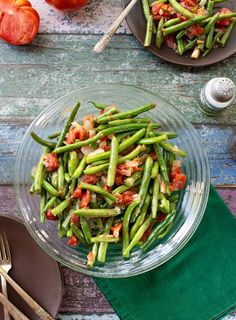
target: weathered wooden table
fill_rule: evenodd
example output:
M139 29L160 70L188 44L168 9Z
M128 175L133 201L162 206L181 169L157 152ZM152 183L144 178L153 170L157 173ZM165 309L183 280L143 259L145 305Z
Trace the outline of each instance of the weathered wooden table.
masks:
M0 136L0 214L20 216L16 206L13 187L15 158L18 146L28 125L47 105L62 95L70 91L96 83L106 82L132 84L148 89L172 101L175 105L195 126L207 151L211 170L211 180L234 214L236 214L236 155L231 152L230 147L236 132L236 105L217 118L207 117L199 111L197 99L201 88L207 80L215 76L226 76L236 81L236 55L214 66L208 68L194 69L185 68L169 64L160 60L144 49L130 33L125 23L120 28L107 49L101 56L92 52L92 48L102 34L121 11L121 0L91 0L91 4L79 12L63 13L55 10L40 0L31 0L32 4L37 8L41 16L41 32L31 45L20 47L13 47L3 42L0 43L0 119L1 123ZM59 319L68 320L76 319L111 320L118 319L113 310L91 278L64 268L65 291Z

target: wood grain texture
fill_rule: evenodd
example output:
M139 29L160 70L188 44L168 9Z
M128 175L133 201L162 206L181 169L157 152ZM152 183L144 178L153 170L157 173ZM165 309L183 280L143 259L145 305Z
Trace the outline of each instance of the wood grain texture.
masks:
M147 51L139 45L133 36L120 35L114 37L106 50L100 55L93 53L92 48L100 37L92 35L40 35L30 46L14 47L1 42L0 46L0 119L7 116L6 121L12 121L8 117L29 116L35 116L51 102L64 94L76 89L96 83L107 82L131 84L144 88L161 95L172 102L189 120L195 123L236 124L236 104L219 117L209 117L201 113L198 107L198 98L200 90L207 81L215 76L226 76L236 80L236 55L216 65L208 68L192 69L175 66L164 62Z
M92 278L71 270L65 267L62 267L64 282L64 293L63 302L60 309L60 314L68 313L83 314L81 315L90 314L96 314L97 318L83 318L74 316L70 318L60 316L59 319L64 320L117 320L118 318L114 318L110 315L113 311L110 305L101 292L97 287ZM0 186L0 214L14 216L20 218L20 213L16 206L14 190L12 186ZM217 188L218 191L236 218L236 188ZM108 313L108 315L103 315L104 313Z
M230 126L220 127L213 125L203 126L198 125L196 128L198 133L207 153L209 161L211 173L211 179L212 183L217 185L232 184L236 185L236 162L232 157L230 150L230 145L235 133L236 127ZM12 124L4 124L0 125L0 160L1 164L0 169L0 184L12 184L14 181L14 170L13 170L15 163L16 153L28 125L30 119L26 118L16 118Z

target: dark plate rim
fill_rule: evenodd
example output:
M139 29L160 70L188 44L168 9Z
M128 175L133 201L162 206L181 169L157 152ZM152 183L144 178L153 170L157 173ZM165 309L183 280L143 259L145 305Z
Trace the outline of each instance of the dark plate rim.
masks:
M143 41L142 41L137 33L137 31L131 20L128 15L127 19L126 17L126 22L132 33L139 42L143 47L144 48L156 56L165 61L179 66L194 67L204 67L217 64L218 63L223 61L231 56L236 53L236 40L235 43L235 47L232 49L227 51L223 58L217 59L219 60L205 61L205 62L201 59L193 60L193 63L189 62L185 62L184 57L183 55L183 62L176 61L172 59L167 58L163 55L162 54L160 55L154 50L150 47L146 48L143 45ZM124 9L128 4L131 0L122 0L122 8Z

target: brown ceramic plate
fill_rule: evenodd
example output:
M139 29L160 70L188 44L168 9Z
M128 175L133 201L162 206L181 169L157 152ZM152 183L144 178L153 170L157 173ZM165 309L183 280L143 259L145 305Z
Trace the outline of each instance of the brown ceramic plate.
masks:
M11 251L13 266L9 274L19 285L51 315L55 318L57 315L61 303L63 291L62 279L59 266L56 261L55 261L42 251L32 238L22 223L17 220L4 216L0 216L0 232L6 231ZM39 319L30 308L10 286L8 288L9 300L31 320L39 320ZM3 309L1 304L0 307L0 319L3 319Z
M216 63L223 60L236 53L236 27L235 27L225 47L212 50L206 57L197 59L193 59L190 57L191 53L187 53L181 56L175 53L175 51L169 48L164 44L161 49L157 49L155 45L154 40L148 50L157 56L169 62L181 65L197 67L206 66ZM142 10L141 1L139 1L132 10L126 19L129 27L136 38L143 44L145 36L146 24L144 16ZM233 11L236 11L236 0L229 0L223 3L216 6L216 8L225 7L229 8ZM130 0L123 0L123 6L125 7L129 4Z

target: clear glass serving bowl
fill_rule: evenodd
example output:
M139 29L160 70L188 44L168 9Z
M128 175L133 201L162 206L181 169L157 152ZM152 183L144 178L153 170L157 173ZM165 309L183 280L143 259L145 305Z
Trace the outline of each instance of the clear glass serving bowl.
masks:
M196 230L204 214L208 198L210 181L208 161L202 144L194 128L174 106L157 95L150 92L133 86L113 84L100 84L72 92L60 98L43 111L32 123L26 132L17 154L15 177L15 184L18 204L22 215L23 221L29 232L42 249L46 251L49 255L64 265L80 272L97 277L115 278L133 276L146 272L164 263L171 258L184 247ZM188 152L188 157L183 160L183 170L188 177L187 187L182 193L178 207L177 214L172 231L163 240L158 242L147 252L143 252L138 248L132 251L130 259L124 260L121 254L121 248L118 244L110 246L107 255L107 260L105 264L96 263L93 269L88 269L86 265L87 248L81 246L76 250L67 245L66 239L58 240L57 229L57 223L48 221L44 224L40 223L39 204L39 198L30 194L29 190L31 183L31 169L38 161L43 148L30 137L30 132L34 131L45 139L51 133L62 129L72 107L79 99L82 103L76 119L81 120L86 114L97 113L97 110L87 101L97 101L107 104L114 104L119 106L122 110L126 110L143 105L150 102L156 102L157 107L143 115L149 117L155 121L161 122L163 130L174 131L179 135L175 140L176 144Z

